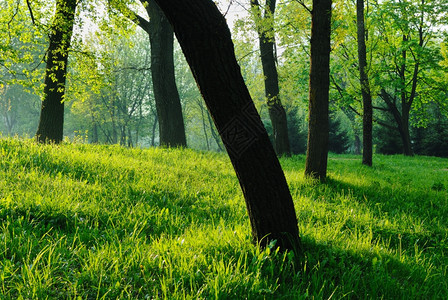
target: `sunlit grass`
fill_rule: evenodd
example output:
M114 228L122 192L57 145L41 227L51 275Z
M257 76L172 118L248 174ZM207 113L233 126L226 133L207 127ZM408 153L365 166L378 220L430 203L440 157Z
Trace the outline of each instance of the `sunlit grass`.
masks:
M375 156L373 168L361 166L360 157L348 155L330 155L327 184L319 184L303 177L304 155L281 160L294 199L300 232L306 251L304 264L297 265L292 253L271 253L270 248L262 251L251 243L250 228L243 197L229 160L224 154L207 153L184 149L127 149L119 147L76 144L46 146L15 139L2 139L0 143L0 295L6 299L80 298L85 299L242 299L368 298L401 299L405 298L448 299L447 259L448 245L448 160L429 157Z

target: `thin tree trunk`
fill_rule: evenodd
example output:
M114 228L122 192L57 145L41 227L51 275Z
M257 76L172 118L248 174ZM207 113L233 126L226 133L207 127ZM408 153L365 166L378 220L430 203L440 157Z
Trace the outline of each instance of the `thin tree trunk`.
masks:
M366 45L365 41L366 37L364 19L364 0L357 0L356 4L357 16L357 28L358 50L358 54L360 78L361 91L363 102L363 156L362 163L368 166L372 166L373 147L372 136L373 109L372 104L372 100L369 80L366 68L367 68L367 62Z
M266 246L274 240L281 249L298 249L300 242L295 211L286 180L269 138L245 84L235 57L233 44L230 36L230 32L225 20L212 0L156 0L172 24L177 37L213 119L226 147L238 178L245 198L254 240L262 246Z
M264 17L261 16L259 0L251 0L251 6L255 9L256 13L254 17L256 18L255 22L258 23L262 22L263 24L258 26L258 30L260 53L263 70L265 87L265 93L270 119L272 124L274 139L274 144L277 155L282 156L291 156L288 133L286 112L281 102L280 98L277 67L276 66L275 43L273 23L273 17L275 12L276 0L267 0ZM267 22L263 22L262 19L267 20Z
M154 122L152 128L152 129L151 146L155 147L155 137L156 129L158 122L158 118L157 113L154 113Z
M205 137L207 148L208 152L210 150L210 146L208 138L208 134L207 134L205 118L204 113L204 109L201 102L199 104L201 111L202 122L204 135Z
M74 17L77 4L77 0L56 0L56 11L51 28L50 38L48 51L46 59L46 67L44 83L44 97L42 102L40 118L36 136L38 141L44 143L50 142L53 143L60 143L63 138L64 114L64 101L68 56L68 52L73 31L74 21Z
M211 131L213 137L218 148L219 153L220 152L224 150L222 148L221 145L221 140L220 138L214 129L214 125L209 113L207 111L207 116Z
M323 180L326 178L328 151L329 127L329 77L331 18L331 0L313 0L311 39L311 57L309 97L309 122L307 151L305 171L306 176Z
M93 120L92 137L92 142L93 144L97 144L98 142L98 127L97 123Z
M128 135L127 146L131 148L133 147L132 136L131 129L129 125L128 130Z

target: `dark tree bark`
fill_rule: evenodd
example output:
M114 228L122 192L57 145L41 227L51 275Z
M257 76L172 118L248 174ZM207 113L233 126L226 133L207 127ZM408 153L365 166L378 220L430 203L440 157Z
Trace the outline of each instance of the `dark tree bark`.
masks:
M274 139L274 144L277 155L282 156L290 156L290 146L288 134L287 119L286 112L282 104L280 99L278 78L278 74L276 65L275 44L273 21L276 5L276 0L266 0L266 8L263 17L260 11L260 5L258 0L251 0L251 5L254 10L256 23L260 23L263 19L268 22L262 22L262 25L258 24L257 28L259 39L260 54L263 69L265 88L265 93L270 119L272 124Z
M140 0L144 6L147 12L150 22L138 15L134 14L134 19L140 27L149 34L151 49L151 70L156 107L159 125L159 129L160 145L170 147L187 147L184 122L183 117L181 103L175 80L175 73L173 51L174 34L171 25L155 1L151 0Z
M49 142L54 143L60 143L63 138L64 112L64 104L65 86L67 69L68 53L72 36L74 23L74 17L77 4L77 0L56 0L56 11L51 28L49 45L46 60L46 67L44 83L44 97L42 102L40 118L36 136L38 141L45 143Z
M326 178L328 151L329 127L329 98L330 44L331 22L331 0L313 0L311 39L311 60L309 90L309 123L308 140L305 173L306 176L323 180Z
M245 84L235 56L229 29L224 18L211 0L156 0L172 24L177 37L217 128L222 138L240 183L245 198L254 240L262 246L268 245L271 241L276 240L278 246L284 249L298 249L300 242L295 211L286 180L274 150Z
M373 147L372 136L373 108L372 105L372 100L369 80L368 75L366 70L367 66L367 59L365 38L366 40L364 17L364 0L357 0L356 4L357 18L357 32L358 54L360 78L361 91L363 102L363 154L362 163L368 166L372 166Z

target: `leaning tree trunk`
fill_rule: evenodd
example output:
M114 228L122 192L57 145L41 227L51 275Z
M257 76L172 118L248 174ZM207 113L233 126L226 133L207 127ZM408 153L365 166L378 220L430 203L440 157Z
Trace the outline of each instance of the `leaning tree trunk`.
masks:
M156 0L172 24L177 37L217 128L222 138L240 183L245 198L254 240L264 247L274 240L283 249L294 249L300 245L296 216L292 200L285 177L263 124L257 112L244 81L234 53L234 49L229 30L225 20L212 0Z
M360 78L361 91L363 102L363 154L362 163L368 166L372 166L373 147L372 136L373 109L372 104L372 100L368 75L366 70L367 66L367 59L365 37L366 39L364 19L364 0L357 0L356 4L357 18L357 28L358 50L358 54Z
M74 17L77 4L77 0L58 0L56 3L56 11L52 26L51 26L49 46L46 58L46 67L44 83L44 95L41 107L41 111L39 123L36 135L38 141L45 143L49 142L56 143L60 143L63 138L64 112L64 101L68 55L74 24Z
M173 51L174 34L171 25L165 16L163 12L154 1L147 1L145 6L150 19L149 23L148 32L150 38L151 50L151 69L155 101L159 124L160 145L171 147L187 146L181 103L175 80L175 75Z
M273 17L275 12L276 0L268 0L266 4L265 17L261 16L259 0L251 0L251 4L255 11L255 22L260 23L257 30L259 37L260 54L263 69L265 88L265 93L270 119L272 124L274 139L275 150L279 156L290 156L290 146L288 134L288 128L286 112L282 104L280 98L278 76L276 64L276 58L274 49L275 45L273 22Z
M329 76L331 19L331 0L313 0L311 39L311 60L309 90L309 119L308 140L305 173L306 176L323 180L326 178L328 151L329 127Z

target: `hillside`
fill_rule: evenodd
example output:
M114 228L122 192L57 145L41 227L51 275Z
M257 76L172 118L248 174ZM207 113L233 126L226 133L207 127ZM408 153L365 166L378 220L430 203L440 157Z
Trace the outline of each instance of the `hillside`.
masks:
M348 155L331 155L329 159L329 181L322 185L303 178L304 156L296 156L281 160L294 200L302 239L306 252L306 263L302 266L295 265L292 253L271 253L270 249L261 251L251 243L250 229L243 197L227 155L182 149L128 149L116 146L73 144L51 146L15 139L0 139L0 275L1 279L0 294L7 299L62 299L66 298L95 299L243 299L278 299L323 298L396 299L407 298L448 299L448 159L426 157L374 156L374 168L362 166L359 157Z

